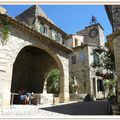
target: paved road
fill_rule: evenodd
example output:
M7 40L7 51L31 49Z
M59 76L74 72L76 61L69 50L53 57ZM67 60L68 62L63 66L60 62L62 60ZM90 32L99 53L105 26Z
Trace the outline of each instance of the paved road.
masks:
M47 111L50 111L63 114L70 115L109 115L111 114L110 107L112 107L108 105L111 105L107 102L105 101L98 101L94 102L80 102L63 105L50 107L44 108L40 108Z
M55 106L48 106L50 107L46 106L47 107L43 106L26 105L15 105L8 109L1 109L0 111L0 115L5 116L10 116L8 115L17 116L27 116L25 115L30 116L48 117L58 116L61 117L65 116L78 115L76 116L81 115L108 115L111 113L108 113L108 102L102 101L98 101L96 102L78 102L74 103L66 104Z

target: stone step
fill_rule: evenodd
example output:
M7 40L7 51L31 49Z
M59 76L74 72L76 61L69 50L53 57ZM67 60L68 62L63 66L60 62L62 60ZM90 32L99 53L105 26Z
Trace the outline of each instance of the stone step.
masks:
M113 115L120 115L120 112L116 111L117 112L113 112Z
M118 105L114 105L112 106L113 114L114 115L120 115L119 105L118 107Z

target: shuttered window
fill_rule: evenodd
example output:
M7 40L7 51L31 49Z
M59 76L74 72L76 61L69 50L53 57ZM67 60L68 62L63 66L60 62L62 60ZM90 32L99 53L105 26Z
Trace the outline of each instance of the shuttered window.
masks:
M71 61L72 59L72 64L76 64L76 56L72 56Z

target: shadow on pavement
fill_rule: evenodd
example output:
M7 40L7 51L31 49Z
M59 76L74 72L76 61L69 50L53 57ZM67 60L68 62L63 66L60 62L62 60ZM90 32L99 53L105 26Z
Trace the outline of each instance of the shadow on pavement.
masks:
M91 102L80 102L68 104L55 106L43 108L38 108L41 109L49 111L63 114L74 115L112 115L112 108L110 104L108 103L110 102L104 101L95 101Z

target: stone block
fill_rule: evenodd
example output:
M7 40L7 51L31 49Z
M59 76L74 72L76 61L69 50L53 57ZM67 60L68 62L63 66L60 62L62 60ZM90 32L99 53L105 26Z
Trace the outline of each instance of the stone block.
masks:
M6 70L6 66L4 66L0 65L0 69L1 71L5 71Z
M70 101L83 101L85 97L87 94L86 93L84 94L70 94Z
M53 104L53 94L49 94L45 93L47 94L40 94L40 104Z
M2 101L2 96L0 92L0 107L2 103L2 102L1 99Z
M59 103L59 97L54 97L54 103L53 101L54 105L60 104Z

